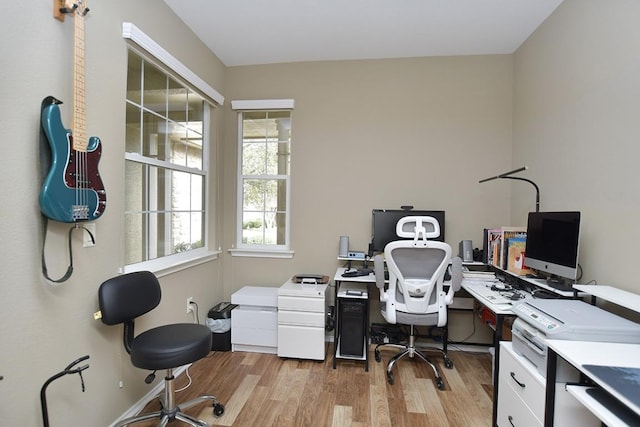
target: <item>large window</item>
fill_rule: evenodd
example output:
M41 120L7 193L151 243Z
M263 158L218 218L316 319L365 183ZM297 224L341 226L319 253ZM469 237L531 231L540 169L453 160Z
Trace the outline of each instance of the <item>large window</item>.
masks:
M128 60L126 112L125 197L125 265L132 265L200 249L206 247L208 160L208 141L210 105L194 88L175 77L169 72L130 49Z
M241 249L263 251L287 251L291 248L289 242L290 202L290 158L291 136L291 109L253 109L239 112L238 230L236 248Z

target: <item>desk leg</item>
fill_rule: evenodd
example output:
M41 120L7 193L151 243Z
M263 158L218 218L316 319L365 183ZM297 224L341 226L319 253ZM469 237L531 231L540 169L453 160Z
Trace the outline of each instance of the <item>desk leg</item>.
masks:
M335 281L334 286L334 302L335 310L334 314L335 318L334 327L334 334L333 357L333 369L336 369L337 349L338 344L339 340L339 313L340 311L338 295L338 290L340 286L341 281Z
M504 315L496 314L496 321L495 330L493 335L494 339L493 346L494 344L494 360L493 383L493 404L492 425L497 427L498 392L499 372L500 350L500 342L502 339L502 330Z
M556 352L549 348L547 350L547 363L545 393L545 404L544 427L552 427L554 423L555 401L555 397L557 373L557 363L558 357Z
M365 342L364 346L365 356L365 371L368 372L369 370L369 351L370 329L370 307L371 287L369 283L367 283L367 302L365 306L366 313L365 318L366 318L365 329Z

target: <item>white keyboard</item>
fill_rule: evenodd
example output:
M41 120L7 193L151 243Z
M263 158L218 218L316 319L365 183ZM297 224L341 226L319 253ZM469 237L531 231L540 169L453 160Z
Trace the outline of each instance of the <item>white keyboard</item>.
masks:
M501 295L499 291L495 291L491 289L491 285L495 285L495 282L489 282L485 283L481 282L473 283L472 288L474 292L478 294L484 299L489 302L493 304L510 304L514 301Z

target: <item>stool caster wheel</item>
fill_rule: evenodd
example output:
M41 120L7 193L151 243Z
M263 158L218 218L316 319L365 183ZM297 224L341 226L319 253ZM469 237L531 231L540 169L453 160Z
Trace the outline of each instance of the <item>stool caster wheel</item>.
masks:
M436 385L439 390L444 390L445 386L445 385L442 379L440 378L439 377L436 381Z
M453 363L449 358L445 356L444 361L445 367L449 369L452 369L453 367Z
M387 372L387 379L389 384L392 385L394 384L394 376L392 372Z
M381 355L379 350L377 348L374 352L374 355L376 362L381 362Z
M220 404L221 403L218 403L214 404L213 412L215 416L220 416L224 413L225 409L224 405Z

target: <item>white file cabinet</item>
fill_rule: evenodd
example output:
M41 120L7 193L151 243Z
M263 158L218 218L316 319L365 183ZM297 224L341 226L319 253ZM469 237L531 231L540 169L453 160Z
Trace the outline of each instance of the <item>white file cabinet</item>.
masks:
M513 351L511 342L501 342L499 383L498 390L498 407L496 424L500 427L540 427L544 425L545 407L545 392L546 380L538 371L534 365ZM562 382L558 382L556 386L556 407L554 421L554 426L591 426L596 427L600 425L597 419L571 395L565 391L564 382L578 380L577 372L570 372L563 369L560 375Z
M231 303L239 305L233 311L231 318L231 337L232 351L242 351L277 354L278 341L278 308L278 287L267 287L245 286L231 295Z
M328 284L299 284L288 281L278 289L278 327L277 352L278 356L283 357L319 360L324 360L326 351L325 338L326 301Z

